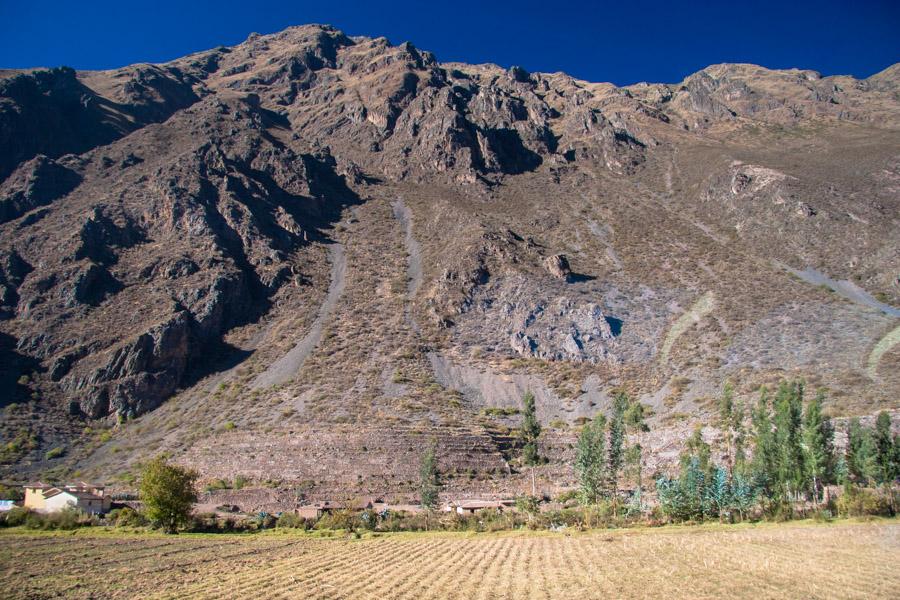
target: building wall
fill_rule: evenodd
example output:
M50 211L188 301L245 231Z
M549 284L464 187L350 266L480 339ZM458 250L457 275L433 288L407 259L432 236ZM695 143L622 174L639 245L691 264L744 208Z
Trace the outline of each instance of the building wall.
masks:
M307 519L317 519L321 514L320 510L316 507L300 507L296 509L297 515L302 518Z
M95 499L93 500L80 500L78 506L79 509L89 514L99 514L105 511L104 504L101 499Z
M41 510L45 508L45 500L43 494L43 490L35 488L25 488L25 492L24 507L34 510Z
M45 500L44 512L54 512L62 510L69 507L74 507L81 511L90 514L98 514L102 513L104 509L102 500L98 498L96 499L82 499L64 492Z
M77 498L67 493L63 492L45 500L43 510L47 512L57 512L69 507L77 506Z

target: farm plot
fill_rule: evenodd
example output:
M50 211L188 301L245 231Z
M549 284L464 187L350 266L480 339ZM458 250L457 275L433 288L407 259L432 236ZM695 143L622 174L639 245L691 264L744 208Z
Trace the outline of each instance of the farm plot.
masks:
M76 535L0 533L0 596L7 598L146 598L487 599L502 598L519 599L641 597L710 598L900 598L900 522L825 525L798 524L716 528L709 527L626 530L580 534L399 534L358 540L313 538L294 533L170 537L80 532Z

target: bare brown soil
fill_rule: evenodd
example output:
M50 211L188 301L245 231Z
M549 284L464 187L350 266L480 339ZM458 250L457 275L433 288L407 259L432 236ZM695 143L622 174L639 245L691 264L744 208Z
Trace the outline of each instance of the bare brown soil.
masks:
M900 527L894 522L871 523L797 524L724 527L714 526L608 531L569 534L401 534L358 540L309 538L300 534L230 535L162 537L144 534L112 534L41 535L3 532L0 536L0 585L6 598L207 598L440 599L683 598L896 598L900 588Z

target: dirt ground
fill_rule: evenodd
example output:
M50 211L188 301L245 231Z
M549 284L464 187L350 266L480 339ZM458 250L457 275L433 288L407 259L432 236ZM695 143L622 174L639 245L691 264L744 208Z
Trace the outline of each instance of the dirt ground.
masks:
M860 523L674 527L572 533L388 534L356 540L343 536L327 539L296 532L277 531L253 535L163 535L92 530L57 534L11 530L0 533L0 589L4 598L372 598L438 599L539 598L897 598L900 594L900 521Z

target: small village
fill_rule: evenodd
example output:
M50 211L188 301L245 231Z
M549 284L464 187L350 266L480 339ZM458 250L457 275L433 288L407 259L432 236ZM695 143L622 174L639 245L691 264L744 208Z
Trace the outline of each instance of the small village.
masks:
M50 484L40 481L26 483L22 487L22 500L0 500L0 513L19 507L41 514L51 514L66 510L73 510L87 515L102 516L117 508L140 509L141 502L133 499L131 494L108 494L105 486L81 481L65 484ZM382 497L371 496L345 501L326 500L310 503L302 503L293 509L277 512L276 517L289 512L304 520L315 521L337 511L348 511L356 513L371 511L381 515L392 513L418 514L428 510L419 503L386 502ZM502 512L516 510L516 499L499 499L466 498L447 501L438 505L438 512L471 515L488 510ZM195 506L197 511L224 517L231 517L242 511L240 506L226 504L210 505L210 493Z

